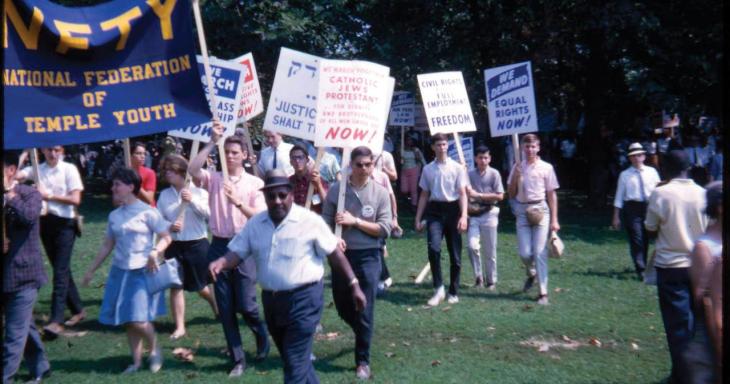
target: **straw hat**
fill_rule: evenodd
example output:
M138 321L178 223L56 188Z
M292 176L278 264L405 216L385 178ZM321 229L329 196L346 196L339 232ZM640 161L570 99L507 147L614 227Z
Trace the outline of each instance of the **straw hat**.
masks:
M630 156L647 153L646 152L641 144L637 142L635 142L630 145L628 149L628 153L627 156Z

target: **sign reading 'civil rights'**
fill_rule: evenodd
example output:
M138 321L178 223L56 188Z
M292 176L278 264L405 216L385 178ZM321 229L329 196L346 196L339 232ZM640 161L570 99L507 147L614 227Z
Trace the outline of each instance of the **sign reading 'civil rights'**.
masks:
M439 73L421 74L417 76L424 107L431 134L475 131L476 127L465 86L462 72L441 72Z

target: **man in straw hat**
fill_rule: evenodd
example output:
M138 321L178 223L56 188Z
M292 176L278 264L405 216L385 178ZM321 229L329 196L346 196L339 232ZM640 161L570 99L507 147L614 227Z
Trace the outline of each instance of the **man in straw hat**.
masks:
M640 143L633 143L629 146L627 156L632 165L620 173L614 201L614 210L612 222L612 226L615 230L619 230L621 226L621 215L628 235L631 257L634 263L635 270L640 280L643 280L643 273L646 266L648 247L648 238L643 224L646 214L648 199L660 180L659 174L654 168L644 165L646 152Z
M292 187L285 171L280 169L272 169L265 174L265 184L262 188L268 209L250 218L250 223L232 239L228 246L228 253L209 264L210 273L214 280L222 271L234 268L245 259L254 260L258 273L258 281L262 288L262 298L267 326L284 362L284 383L318 383L317 377L310 358L315 330L320 320L323 308L323 280L324 273L323 258L327 257L335 274L349 282L349 289L356 311L362 312L367 302L350 265L343 253L344 246L334 235L320 216L293 203Z

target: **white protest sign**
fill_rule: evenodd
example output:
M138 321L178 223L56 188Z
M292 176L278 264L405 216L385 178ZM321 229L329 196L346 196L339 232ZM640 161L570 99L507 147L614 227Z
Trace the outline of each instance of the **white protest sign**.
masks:
M473 170L475 165L474 158L474 154L473 137L461 137L461 144L465 162L469 170ZM449 157L458 162L460 162L458 151L455 145L455 141L452 139L448 139L448 148L447 152Z
M319 75L318 69L321 58L283 47L281 49L274 81L264 122L263 129L298 138L313 141L315 136L315 128L317 112L317 99Z
M428 131L429 129L426 113L424 108L422 104L418 104L415 108L414 115L414 130L419 131Z
M411 92L399 91L394 93L392 99L388 124L392 126L412 126L416 123L414 122L415 106L415 97Z
M451 133L477 131L464 82L462 72L456 72L445 72L426 74L421 74L417 76L419 86L431 134L442 133Z
M316 147L335 147L352 148L365 145L378 154L382 149L389 106L395 80L389 77L389 68L378 64L362 61L322 60L319 65L320 75L319 81L315 141Z
M211 75L215 93L216 105L214 109L217 117L224 127L224 137L233 135L235 131L245 70L242 65L228 61L218 59L210 56ZM212 122L199 125L186 127L168 131L168 135L177 137L205 142L209 142ZM197 55L198 67L206 96L210 101L203 65L203 56Z
M538 122L534 94L534 85L532 77L531 63L528 61L484 70L490 131L492 137L532 132L538 131Z
M245 69L240 106L238 113L238 123L242 124L263 112L264 110L262 96L257 73L253 56L250 52L231 61L242 65Z

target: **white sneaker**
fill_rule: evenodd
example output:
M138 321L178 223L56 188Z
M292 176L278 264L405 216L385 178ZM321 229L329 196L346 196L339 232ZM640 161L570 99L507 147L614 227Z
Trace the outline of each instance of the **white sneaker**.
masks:
M432 307L439 305L440 302L444 300L445 296L445 291L444 286L440 286L440 287L436 289L434 294L431 299L428 300L427 304Z
M385 287L388 288L391 286L392 286L393 282L392 278L388 277L390 278L387 278L384 282Z
M451 304L455 304L459 302L459 299L457 295L450 295L449 293L447 300L448 303Z

